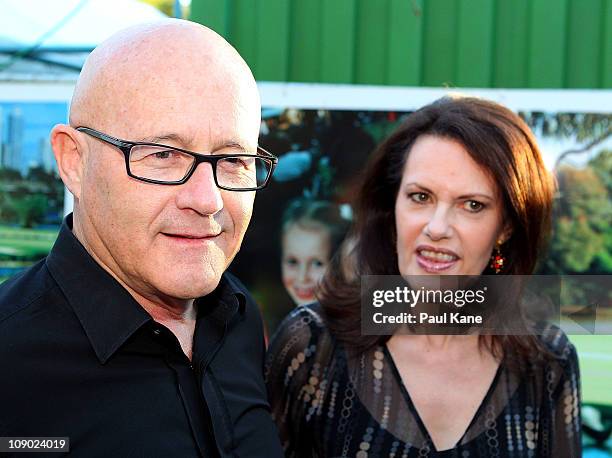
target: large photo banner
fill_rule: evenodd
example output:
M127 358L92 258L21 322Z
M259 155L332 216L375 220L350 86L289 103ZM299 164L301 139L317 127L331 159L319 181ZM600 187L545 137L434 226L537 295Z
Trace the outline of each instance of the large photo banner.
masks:
M554 172L557 182L552 239L546 259L541 261L538 273L547 275L612 274L612 231L609 224L611 214L612 139L609 91L465 90L421 89L261 83L263 106L260 145L280 158L270 187L256 197L254 216L242 248L232 267L256 295L266 315L271 331L293 306L313 301L317 282L348 231L352 221L352 204L364 166L375 148L413 111L444 96L453 95L475 95L502 103L518 113L534 131L548 168ZM309 219L314 223L306 228L293 224L299 219Z

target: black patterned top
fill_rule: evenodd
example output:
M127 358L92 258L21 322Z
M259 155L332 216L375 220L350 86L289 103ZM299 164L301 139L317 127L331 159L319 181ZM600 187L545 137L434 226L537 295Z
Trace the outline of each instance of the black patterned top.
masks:
M272 340L268 353L265 372L273 415L278 426L286 457L488 457L555 457L581 457L580 430L580 382L576 350L559 328L553 328L541 338L556 358L526 376L519 376L502 360L492 384L465 433L452 450L437 451L407 392L386 345L377 347L356 357L348 358L344 349L327 330L318 305L297 307L282 323Z

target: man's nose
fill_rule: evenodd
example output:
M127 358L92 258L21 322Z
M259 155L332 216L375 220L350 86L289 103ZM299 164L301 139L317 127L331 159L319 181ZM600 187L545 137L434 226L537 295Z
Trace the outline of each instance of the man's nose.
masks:
M425 233L430 239L434 241L450 237L452 231L451 226L450 219L452 216L448 207L441 205L437 205L430 216L430 218L425 228Z
M191 209L203 215L213 215L220 211L224 205L220 190L215 183L212 166L213 165L206 163L199 164L194 172L187 182L179 186L180 190L176 198L177 206L181 209Z

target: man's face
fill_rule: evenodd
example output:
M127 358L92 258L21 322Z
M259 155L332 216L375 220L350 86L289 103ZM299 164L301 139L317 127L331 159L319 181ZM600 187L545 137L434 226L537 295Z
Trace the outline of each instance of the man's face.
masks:
M144 183L128 177L123 155L117 148L87 136L88 151L85 156L81 193L78 204L85 239L99 261L131 288L149 299L191 299L207 294L213 290L239 248L251 216L255 193L220 190L215 186L211 164L201 163L186 184L175 186ZM124 93L113 94L123 102L116 114L100 120L99 125L88 126L113 136L132 141L150 141L178 147L205 154L218 154L255 151L259 124L259 107L257 98L252 89L226 75L186 77L179 69L176 76L169 70L122 86Z

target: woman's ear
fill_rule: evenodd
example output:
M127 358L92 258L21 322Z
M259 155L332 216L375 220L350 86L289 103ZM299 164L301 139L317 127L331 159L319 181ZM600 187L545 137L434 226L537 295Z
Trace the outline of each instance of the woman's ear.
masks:
M52 130L50 136L50 141L58 167L59 174L64 184L73 195L75 199L79 199L81 192L81 187L83 172L83 149L85 146L80 142L78 137L79 133L73 128L68 125L62 124L57 124Z
M508 223L506 223L500 234L497 239L500 245L506 242L511 236L513 231L512 226Z

